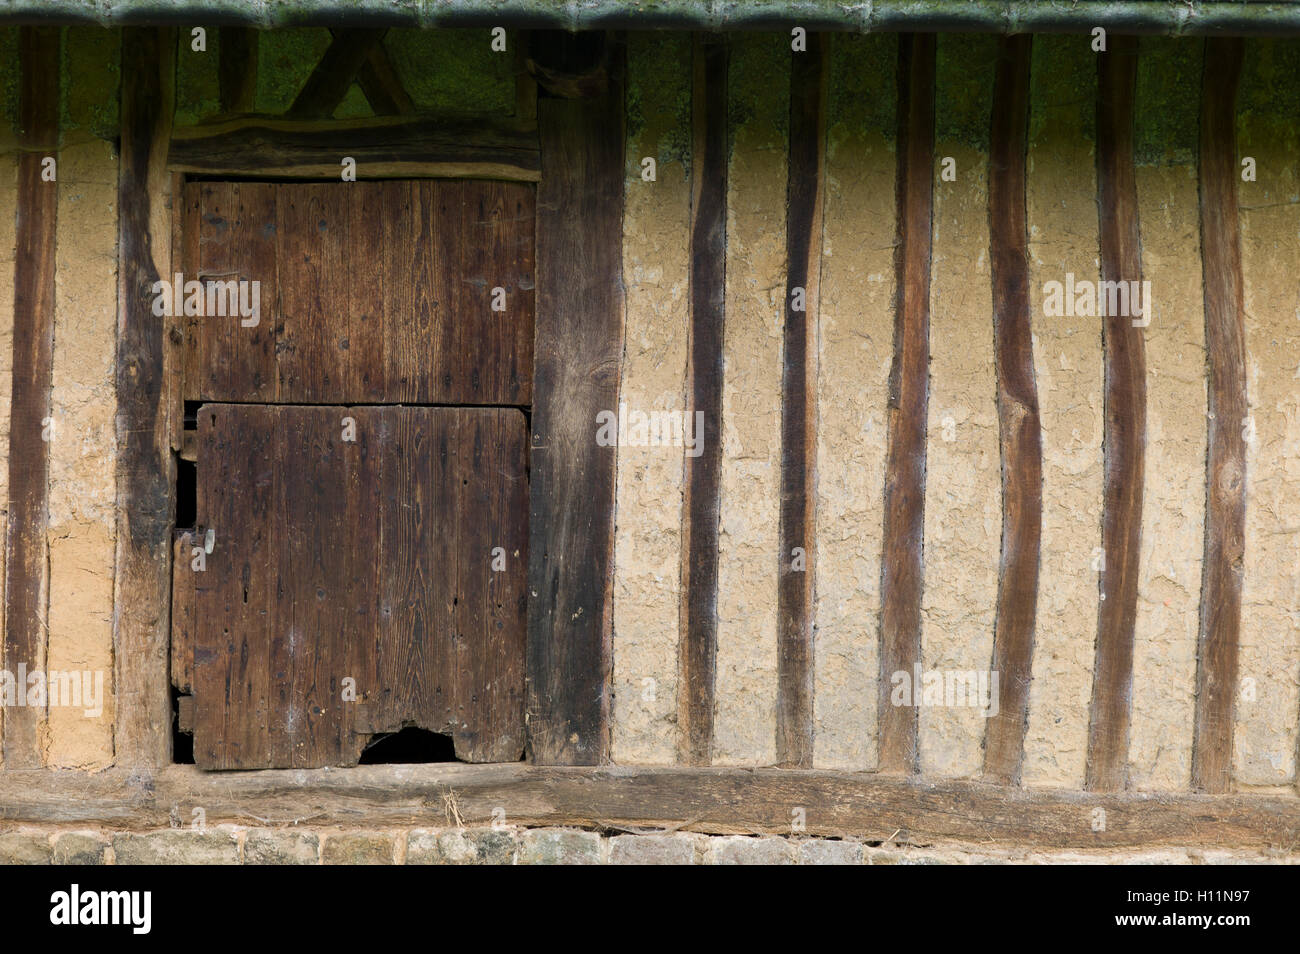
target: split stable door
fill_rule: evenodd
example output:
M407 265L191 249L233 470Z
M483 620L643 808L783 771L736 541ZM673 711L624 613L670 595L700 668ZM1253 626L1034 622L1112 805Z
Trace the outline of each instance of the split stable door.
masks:
M178 529L173 600L173 684L192 697L195 762L204 769L241 769L353 765L372 738L414 725L453 738L457 758L475 762L516 761L523 755L528 494L528 412L531 402L534 313L534 186L461 179L330 183L193 181L184 185L176 309L184 337L183 389L194 456L194 527Z

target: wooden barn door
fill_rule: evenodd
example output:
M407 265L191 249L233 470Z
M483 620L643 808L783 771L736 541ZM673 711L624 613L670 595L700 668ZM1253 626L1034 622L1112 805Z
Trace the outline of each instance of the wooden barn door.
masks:
M533 189L528 184L423 181L331 184L193 183L186 186L185 280L260 282L260 312L187 316L185 389L195 411L196 527L177 564L180 613L174 614L174 638L191 640L195 762L208 769L354 765L372 737L413 725L452 737L458 759L513 762L523 754L528 488L528 426L524 412L531 399L533 318Z

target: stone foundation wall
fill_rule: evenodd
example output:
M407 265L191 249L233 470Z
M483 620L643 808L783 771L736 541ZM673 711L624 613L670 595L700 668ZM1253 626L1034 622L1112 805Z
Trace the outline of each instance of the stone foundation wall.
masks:
M180 828L141 832L27 829L0 832L0 864L123 865L540 865L563 864L664 865L815 865L1134 864L1149 865L1300 864L1300 851L1240 851L1169 847L1127 852L1047 852L960 844L920 846L793 836L712 836L694 833L608 834L569 828L423 828L392 830L354 830L287 828L247 828L223 825L199 830Z

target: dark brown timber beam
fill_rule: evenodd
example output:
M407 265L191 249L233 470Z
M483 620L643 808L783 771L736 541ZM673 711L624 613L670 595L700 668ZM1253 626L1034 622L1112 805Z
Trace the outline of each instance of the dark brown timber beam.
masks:
M1162 845L1239 848L1293 847L1300 836L1300 798L1290 795L1109 794L1016 789L977 782L949 780L933 782L871 774L807 770L720 768L544 768L515 763L477 766L441 763L424 765L380 765L341 769L208 773L180 764L140 778L119 770L97 773L32 771L0 773L0 820L11 823L98 824L130 829L166 827L178 805L185 818L194 807L204 807L208 823L387 827L440 825L450 795L467 825L489 824L500 809L514 825L573 825L599 828L658 827L718 833L789 833L792 806L803 807L809 835L837 835L900 843L990 842L1042 849L1112 849ZM1098 807L1106 812L1105 829L1096 832L1091 821Z
M167 677L175 466L170 448L165 382L163 323L153 313L153 284L170 272L171 223L164 214L171 180L165 162L174 108L175 34L171 29L132 27L122 31L122 92L118 203L118 340L116 360L117 432L117 542L114 603L114 643L116 716L115 747L118 765L149 766L169 761L171 716Z
M345 97L349 88L386 31L381 29L349 28L336 31L329 46L286 113L287 117L301 119L319 119L331 116Z
M59 142L61 30L56 27L23 27L19 32L19 145L14 272L14 314L7 530L5 562L4 668L16 681L16 692L25 696L29 685L18 674L45 669L49 601L48 578L48 475L53 362L57 181L43 179L46 158L57 160ZM5 768L30 768L42 765L38 731L46 710L24 704L7 706L3 714L3 759Z
M1041 538L1042 490L1042 455L1039 410L1032 347L1026 205L1026 157L1032 37L1021 35L1000 40L990 141L989 202L990 249L1003 504L1002 543L992 668L999 676L997 714L986 721L983 773L989 780L1018 785L1022 764L1032 666Z
M776 756L779 765L804 768L812 767L814 724L813 612L815 573L815 499L818 294L822 248L822 210L829 38L826 34L814 33L807 37L807 51L792 52L787 205L787 285L783 350L781 491L778 578L778 682Z
M495 118L422 118L390 117L342 121L307 121L247 117L176 130L167 160L171 170L209 175L260 176L339 179L343 156L356 160L358 178L392 178L464 177L535 181L541 176L537 128Z
M879 708L879 770L908 773L917 771L918 708L891 704L892 675L901 671L910 674L921 661L920 617L923 580L924 507L929 361L929 300L932 224L935 58L935 37L930 34L906 34L900 37L896 206L897 222L895 262L896 279L894 353L888 391L888 446L884 493L884 520L881 597Z
M1208 460L1205 538L1198 648L1198 667L1191 783L1196 790L1217 793L1231 790L1235 708L1245 540L1246 446L1243 432L1248 412L1246 385L1243 290L1237 192L1236 99L1243 54L1241 39L1213 37L1205 42L1200 133L1200 221L1208 373Z
M1144 331L1139 323L1150 315L1150 303L1141 297L1142 268L1134 151L1134 106L1138 52L1137 37L1115 36L1099 59L1097 178L1102 289L1098 303L1103 312L1105 379L1104 481L1099 609L1085 786L1089 791L1115 791L1126 787L1140 553L1146 431L1146 397ZM1118 283L1119 291L1112 297L1108 283ZM1144 316L1136 315L1138 301Z
M717 643L717 601L721 451L720 432L722 402L726 251L726 201L728 178L728 44L723 37L696 35L693 41L692 192L690 247L690 337L687 389L690 411L702 413L705 425L699 457L685 456L681 583L681 631L678 706L682 762L693 765L711 764Z
M253 112L258 72L259 35L256 30L244 27L220 27L219 32L219 62L218 69L220 106L223 113L239 114Z
M617 448L597 445L597 415L618 410L624 311L622 268L624 113L622 48L620 44L603 94L584 99L543 98L537 106L544 168L537 195L536 306L529 543L528 690L529 753L537 764L599 764L609 759L613 524Z
M358 70L356 81L376 115L408 115L415 112L415 107L387 53L382 40L372 46L366 59ZM341 31L332 28L331 32L336 38Z

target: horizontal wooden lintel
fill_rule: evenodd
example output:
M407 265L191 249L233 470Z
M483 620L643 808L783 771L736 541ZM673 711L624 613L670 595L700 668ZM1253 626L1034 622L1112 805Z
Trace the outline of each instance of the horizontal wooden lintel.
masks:
M536 127L494 117L450 118L396 116L359 120L292 120L247 116L210 124L176 129L172 138L168 161L170 170L192 174L314 179L339 179L345 157L355 161L357 179L455 177L534 181L540 180L540 153Z
M1155 845L1294 848L1300 835L1300 798L1284 794L1225 795L1093 793L1022 789L969 781L926 782L894 776L812 770L709 768L555 768L515 764L485 765L448 764L361 766L357 768L204 773L191 766L170 766L149 777L114 769L98 774L45 770L0 772L0 823L93 824L130 829L166 827L174 806L187 818L192 808L203 807L209 824L350 826L446 826L445 796L453 795L461 818L470 825L490 822L499 807L510 824L596 827L658 827L714 833L789 833L793 809L803 809L807 833L925 844L943 842L1002 844L1031 847L1111 849Z

